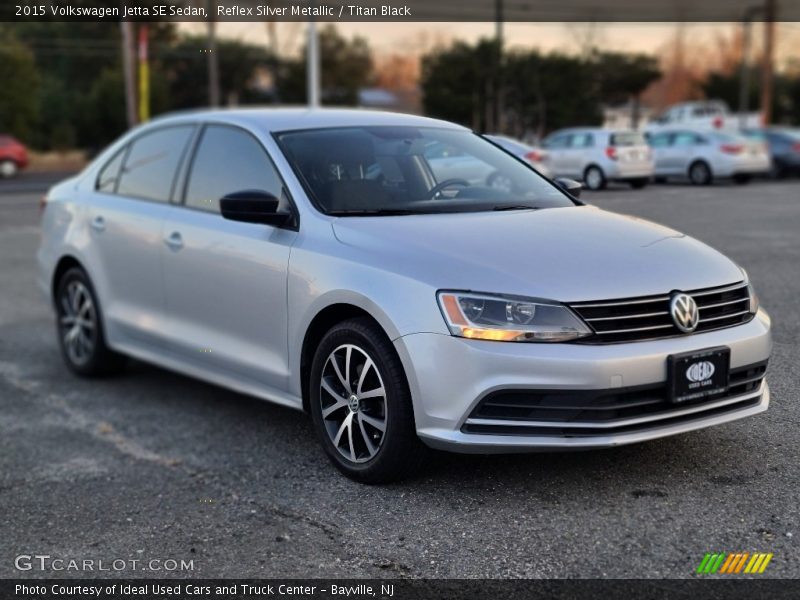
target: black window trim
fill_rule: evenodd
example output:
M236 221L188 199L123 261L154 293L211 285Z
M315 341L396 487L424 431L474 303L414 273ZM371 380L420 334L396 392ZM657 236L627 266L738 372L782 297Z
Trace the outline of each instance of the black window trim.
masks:
M224 122L206 121L200 123L196 134L191 141L186 167L182 171L179 191L176 195L174 205L183 209L199 212L223 218L220 212L209 211L186 205L186 197L188 185L200 145L206 131L210 127L225 127L243 132L252 138L263 151L269 163L277 175L287 199L293 218L291 222L279 227L274 227L299 231L300 223L300 213L283 176L268 150L257 136L243 126Z
M148 128L138 133L126 142L124 148L119 151L125 153L118 177L112 195L134 200L160 205L169 205L173 204L173 197L175 190L175 183L181 170L182 164L185 158L187 148L192 144L199 123L192 121L187 122L167 123ZM164 201L128 194L120 194L118 190L121 177L130 154L130 151L135 142L145 136L167 129L187 126L192 128L184 147L181 152L178 163L173 174L173 180L170 186L170 193L168 198ZM115 153L113 157L106 162L100 170L102 171L119 153ZM95 191L100 191L96 189L97 179L95 182ZM108 194L110 192L99 192Z

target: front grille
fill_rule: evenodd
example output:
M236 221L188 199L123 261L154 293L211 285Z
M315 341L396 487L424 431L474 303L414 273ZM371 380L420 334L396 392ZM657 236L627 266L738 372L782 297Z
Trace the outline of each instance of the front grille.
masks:
M758 391L766 372L767 361L730 370L727 391L697 401L674 404L669 401L666 383L644 386L599 390L507 390L495 392L483 399L472 412L462 428L463 432L529 435L604 435L623 432L632 429L666 424L675 420L706 417L721 410L738 409L760 402L760 396L746 398L732 404L717 406L724 399L745 396ZM700 409L690 414L679 416L673 414L688 408ZM631 424L630 420L645 418L645 422ZM708 410L701 409L708 404Z
M614 343L639 341L684 335L675 325L669 312L670 294L604 301L579 302L568 304L593 330L594 335L580 339L577 343ZM703 332L735 326L749 321L754 316L750 313L749 290L745 282L731 285L685 292L693 298L699 307L699 321L695 333Z

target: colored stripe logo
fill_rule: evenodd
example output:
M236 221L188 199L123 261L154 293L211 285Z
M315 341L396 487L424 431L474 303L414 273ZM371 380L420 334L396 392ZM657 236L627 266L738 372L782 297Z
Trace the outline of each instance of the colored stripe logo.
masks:
M713 574L717 573L724 574L759 574L764 572L767 566L773 557L773 553L757 553L740 552L738 553L706 553L703 558L696 571L697 574Z

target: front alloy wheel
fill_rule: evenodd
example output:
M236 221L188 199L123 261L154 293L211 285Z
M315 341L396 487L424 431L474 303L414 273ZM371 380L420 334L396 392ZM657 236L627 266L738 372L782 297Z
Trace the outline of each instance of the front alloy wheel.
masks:
M382 378L374 362L364 350L352 344L345 344L335 349L329 356L323 368L320 390L321 414L330 440L341 455L354 463L363 463L375 457L381 446L386 429L387 413L386 394Z
M345 320L336 325L325 334L317 347L310 370L309 393L309 407L315 428L326 453L337 468L350 478L366 483L383 483L401 479L419 466L425 448L417 437L410 391L402 364L393 345L382 329L367 316Z

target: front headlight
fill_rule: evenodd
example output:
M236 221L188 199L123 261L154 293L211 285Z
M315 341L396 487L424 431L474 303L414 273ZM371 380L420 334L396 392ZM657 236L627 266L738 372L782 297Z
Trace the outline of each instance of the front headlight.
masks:
M456 336L473 339L524 342L564 342L591 335L592 331L566 307L560 304L532 299L447 291L438 293L438 302L451 333Z
M756 314L758 311L760 303L759 299L753 287L752 283L748 283L749 303L749 312L752 314Z
M758 311L760 304L760 302L752 284L749 280L749 276L747 272L743 267L739 267L743 275L744 280L747 284L749 299L748 307L751 314L755 315Z

